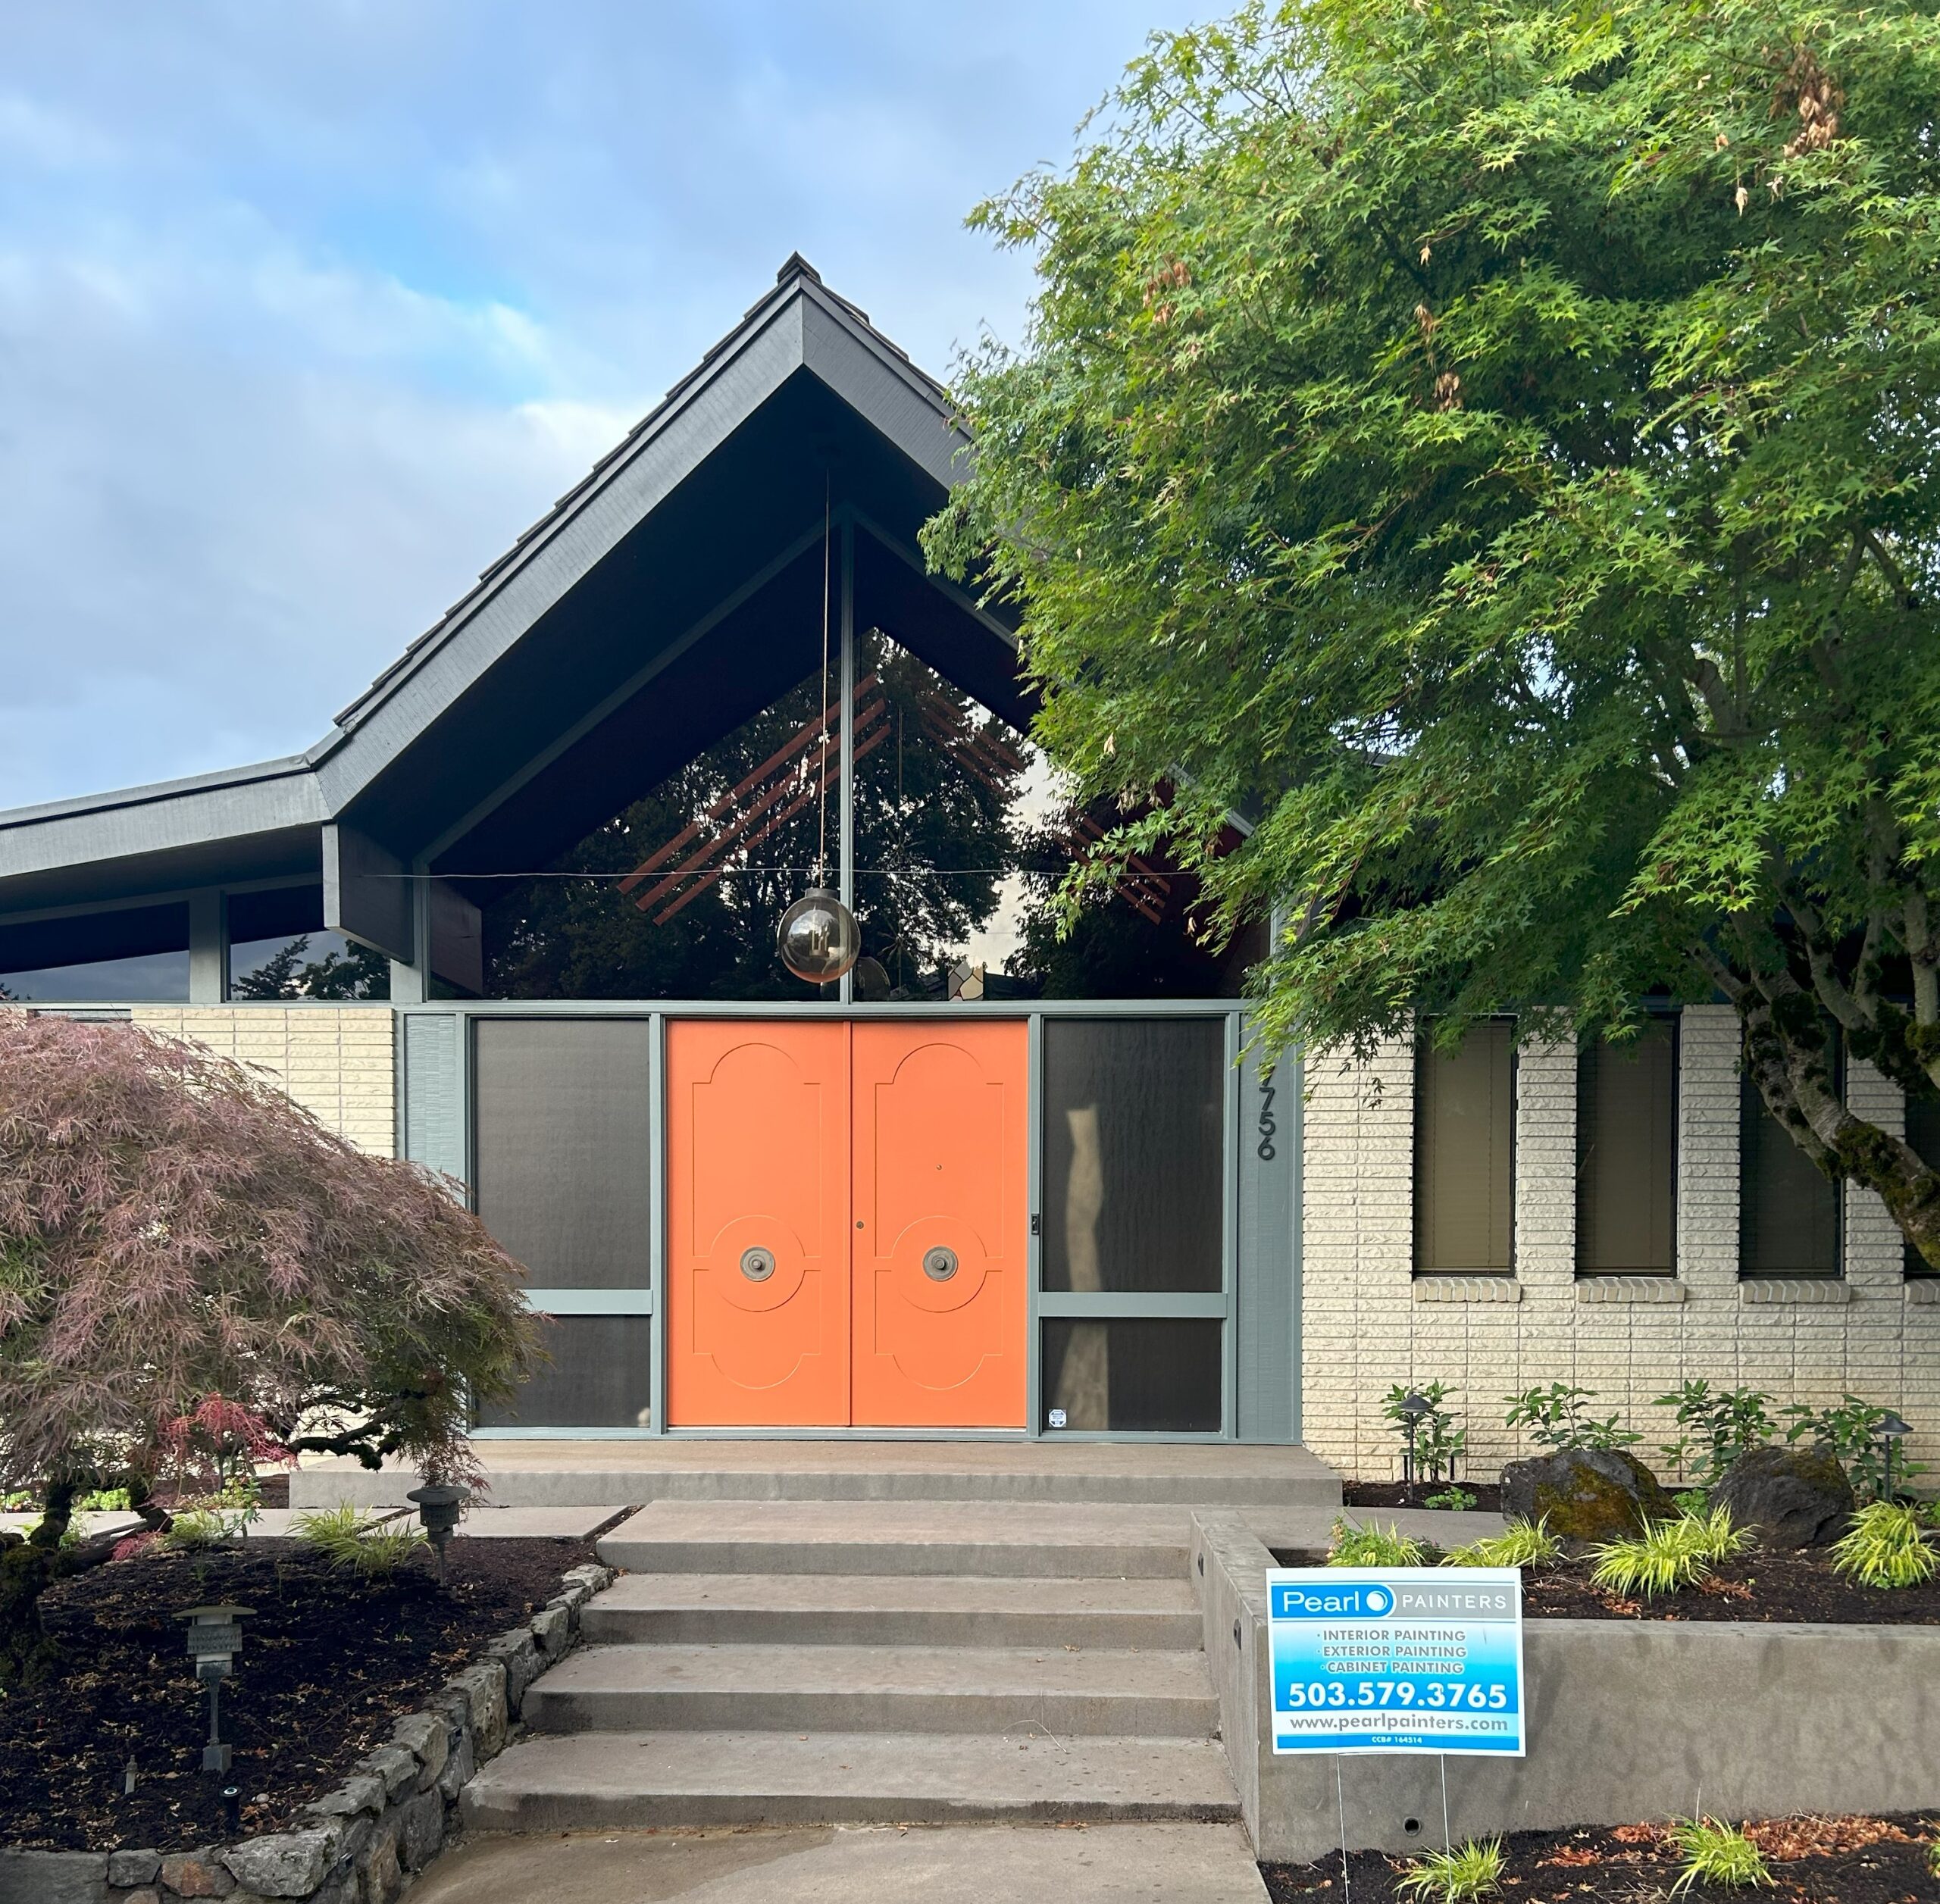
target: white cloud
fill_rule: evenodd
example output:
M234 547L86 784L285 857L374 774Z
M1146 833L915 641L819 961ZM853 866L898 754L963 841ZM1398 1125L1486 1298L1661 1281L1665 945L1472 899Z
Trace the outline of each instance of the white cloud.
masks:
M10 20L9 77L0 105L0 806L234 764L300 749L687 369L799 249L931 370L987 320L1015 331L1028 268L960 227L969 204L1036 160L1053 156L1144 32L1122 0L943 0L918 9L884 0L740 0L690 10L593 0L563 13L505 0L429 0L403 10L348 0L292 10L188 0L166 9L119 9L111 33L84 9L27 10Z

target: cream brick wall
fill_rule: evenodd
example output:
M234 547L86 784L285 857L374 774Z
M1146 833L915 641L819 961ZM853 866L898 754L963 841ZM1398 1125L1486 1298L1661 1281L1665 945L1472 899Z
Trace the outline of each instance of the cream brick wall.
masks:
M1845 1280L1838 1285L1740 1285L1738 1273L1738 1031L1729 1007L1687 1009L1682 1025L1676 1279L1604 1279L1580 1284L1575 1274L1575 1061L1573 1048L1524 1047L1517 1069L1515 1277L1417 1279L1413 1275L1413 1044L1385 1043L1366 1066L1317 1057L1306 1065L1303 1206L1303 1415L1306 1445L1347 1474L1378 1479L1399 1474L1398 1445L1379 1408L1391 1384L1445 1381L1469 1427L1475 1473L1483 1477L1524 1448L1500 1425L1507 1395L1559 1380L1596 1390L1598 1413L1618 1412L1644 1435L1647 1459L1669 1435L1669 1412L1650 1403L1689 1377L1767 1390L1780 1402L1832 1402L1848 1391L1899 1408L1916 1428L1915 1456L1940 1462L1940 1307L1935 1285L1910 1291L1902 1274L1900 1234L1875 1194L1847 1187ZM1902 1129L1900 1094L1869 1066L1855 1064L1848 1087L1854 1108Z
M286 1007L268 1003L212 1007L135 1007L133 1018L154 1031L197 1042L217 1053L268 1072L289 1096L361 1149L388 1156L396 1152L396 1079L393 1014L388 1007L320 1005Z

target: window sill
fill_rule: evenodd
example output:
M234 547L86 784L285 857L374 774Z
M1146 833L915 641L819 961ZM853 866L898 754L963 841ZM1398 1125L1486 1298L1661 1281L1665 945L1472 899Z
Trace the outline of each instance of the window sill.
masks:
M1580 1303L1682 1303L1688 1299L1687 1287L1674 1276L1652 1274L1622 1275L1615 1274L1579 1277L1575 1283L1576 1300Z
M1515 1303L1522 1301L1522 1287L1514 1277L1492 1274L1420 1274L1413 1280L1413 1300L1419 1303Z
M1907 1278L1904 1284L1906 1302L1912 1305L1940 1306L1940 1277Z
M1741 1305L1841 1305L1851 1301L1851 1285L1842 1279L1799 1277L1795 1279L1774 1278L1741 1280L1738 1286Z

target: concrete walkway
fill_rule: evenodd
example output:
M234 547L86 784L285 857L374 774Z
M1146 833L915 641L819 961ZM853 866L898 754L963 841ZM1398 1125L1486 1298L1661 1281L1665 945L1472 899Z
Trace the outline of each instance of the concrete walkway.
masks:
M439 1860L411 1893L413 1904L991 1904L997 1899L1041 1898L1069 1904L1266 1904L1266 1893L1238 1825L1166 1824L1090 1827L822 1827L473 1839Z

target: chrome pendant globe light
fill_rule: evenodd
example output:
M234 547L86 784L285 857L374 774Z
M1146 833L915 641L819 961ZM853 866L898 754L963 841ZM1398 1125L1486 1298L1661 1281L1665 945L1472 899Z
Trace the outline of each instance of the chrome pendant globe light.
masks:
M832 498L825 478L824 556L822 609L821 734L818 766L818 838L815 873L809 889L784 911L778 931L778 952L785 968L796 978L818 986L838 981L854 966L860 952L859 930L853 915L834 892L825 886L828 758L830 723L828 711Z

